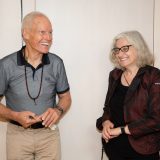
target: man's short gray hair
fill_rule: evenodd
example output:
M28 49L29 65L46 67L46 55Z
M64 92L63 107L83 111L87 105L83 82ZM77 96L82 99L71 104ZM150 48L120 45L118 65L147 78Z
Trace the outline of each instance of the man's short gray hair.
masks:
M32 24L35 18L40 17L44 17L48 19L49 20L47 16L46 15L42 13L37 11L35 11L28 13L23 19L21 28L22 32L25 28L31 28L32 26Z

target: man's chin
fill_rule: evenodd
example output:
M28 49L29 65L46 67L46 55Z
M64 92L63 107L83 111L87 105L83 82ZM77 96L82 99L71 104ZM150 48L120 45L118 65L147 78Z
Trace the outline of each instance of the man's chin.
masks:
M43 54L47 54L49 51L49 49L45 50L41 50L42 55Z

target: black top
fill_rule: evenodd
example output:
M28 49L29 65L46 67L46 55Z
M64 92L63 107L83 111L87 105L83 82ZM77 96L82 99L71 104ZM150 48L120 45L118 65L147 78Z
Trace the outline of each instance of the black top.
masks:
M110 106L111 116L111 120L114 124L114 127L124 126L125 125L124 116L124 112L123 105L126 93L127 93L128 87L129 86L124 86L120 83L119 83L115 90L115 91L112 98L111 97Z
M124 111L123 113L124 107L124 100L129 87L127 86L123 86L120 81L118 85L116 88L112 98L110 102L111 120L114 124L114 127L124 126L126 125L124 119ZM140 156L140 154L135 151L131 146L129 142L127 134L121 134L121 135L115 138L111 139L107 145L108 145L113 148L113 153L115 149L117 151L122 155L125 155L125 157L131 157Z

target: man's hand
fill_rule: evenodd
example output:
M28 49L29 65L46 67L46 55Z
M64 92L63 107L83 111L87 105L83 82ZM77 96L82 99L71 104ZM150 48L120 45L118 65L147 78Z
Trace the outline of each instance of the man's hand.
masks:
M43 122L42 124L46 127L50 127L54 124L56 124L59 120L61 116L61 112L57 109L55 108L48 108L43 114L39 116L40 120L41 118Z
M14 113L15 115L14 114L15 120L16 121L21 124L24 128L27 128L31 125L38 122L42 121L39 117L35 115L35 113L28 111L24 111L20 112L16 112Z
M56 108L49 108L41 115L39 117L43 122L42 124L46 127L52 127L52 125L57 123L60 119L61 118L62 118L64 114L62 116L62 112L59 109L55 107ZM58 94L59 101L58 101L57 105L62 107L63 110L66 114L66 112L69 108L71 104L71 99L70 92L68 91L62 94Z

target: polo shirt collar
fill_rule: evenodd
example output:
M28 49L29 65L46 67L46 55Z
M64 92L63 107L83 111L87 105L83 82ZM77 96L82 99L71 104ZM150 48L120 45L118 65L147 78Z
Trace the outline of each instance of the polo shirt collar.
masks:
M21 66L26 65L27 62L26 61L23 55L23 50L24 50L26 46L24 46L21 48L22 49L18 51L17 54L17 65ZM48 52L47 54L43 54L42 60L42 64L45 65L50 64L50 59L49 61Z

